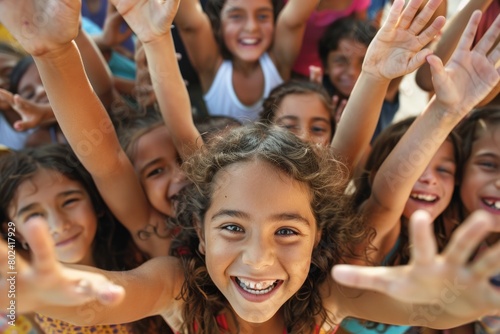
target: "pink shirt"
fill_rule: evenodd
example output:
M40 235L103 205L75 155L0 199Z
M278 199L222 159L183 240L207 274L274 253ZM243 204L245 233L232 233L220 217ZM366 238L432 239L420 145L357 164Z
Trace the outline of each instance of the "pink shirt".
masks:
M365 11L369 6L371 0L352 0L352 2L346 9L338 11L336 10L328 10L314 11L308 20L304 36L300 53L293 68L293 71L308 77L309 75L309 66L312 65L323 68L318 53L318 43L320 39L327 27L329 25L337 19L351 15L357 12Z

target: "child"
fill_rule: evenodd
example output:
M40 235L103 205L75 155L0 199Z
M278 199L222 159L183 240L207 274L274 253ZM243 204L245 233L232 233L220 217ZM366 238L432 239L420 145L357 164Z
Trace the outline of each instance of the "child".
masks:
M16 238L19 242L19 249L29 250L29 245L26 241L25 227L33 217L44 217L49 228L55 249L57 260L70 264L82 264L108 270L124 270L134 268L146 260L144 255L139 252L130 235L114 218L107 209L89 175L78 161L71 150L66 145L51 145L7 154L0 159L0 222L14 228ZM92 328L76 328L66 323L37 314L35 320L45 333L54 333L58 331L87 333L112 331L122 333L142 332L146 329L160 328L148 326L148 320L134 324L122 325L99 326Z
M330 144L335 132L336 124L333 105L329 96L322 86L310 81L300 80L291 80L276 87L272 90L268 98L264 99L263 108L260 115L260 122L271 124L276 124L291 131L303 140L326 146Z
M208 0L205 7L206 13L202 10L198 0L186 0L181 2L175 21L193 67L198 73L205 101L209 114L231 116L243 122L256 121L264 98L268 96L271 89L290 78L292 67L299 52L307 20L320 1L290 0L278 14L277 0L240 1L230 0Z
M498 139L500 120L500 109L496 107L484 107L473 112L470 117L464 120L458 128L458 133L463 137L464 159L463 171L460 185L461 213L462 217L472 210L480 208L493 214L495 220L498 221L498 201L499 195L498 186L500 150ZM487 317L476 323L476 334L494 333L500 329L500 321L498 317ZM499 232L491 235L482 243L479 255L490 247L499 239ZM498 286L498 278L492 279L492 283Z
M361 72L363 61L367 52L367 48L375 36L377 29L367 21L363 21L352 17L348 17L337 20L328 26L318 44L318 52L324 68L323 84L331 96L336 97L340 100L349 99L355 84ZM398 88L402 77L393 79L386 93L376 128L372 138L374 138L387 126L391 123L399 107L399 93Z
M471 217L473 223L463 224L442 256L436 256L429 217L421 212L415 215L411 235L415 234L413 253L415 260L405 267L383 268L385 274L380 274L380 268L340 266L334 270L334 277L344 284L371 288L389 293L391 297L378 293L341 288L329 277L327 268L349 258L349 248L365 238L368 230L348 220L335 220L340 208L342 166L323 153L317 153L290 133L260 126L237 128L186 163L187 173L196 185L185 199L187 224L192 224L194 218L198 242L191 244L183 258L156 257L137 269L119 274L94 270L92 274L62 267L55 262L47 233L35 218L27 224L30 245L34 247L34 264L30 275L22 269L29 265L19 258L18 283L18 312L37 310L78 324L119 323L159 313L177 331L192 333L238 332L253 333L318 333L320 329L328 333L343 317L350 316L385 322L418 324L433 327L450 327L498 309L500 301L492 297L493 289L484 275L500 267L497 262L485 271L480 269L483 263L497 255L494 251L487 252L484 257L466 267L465 262L481 238L495 228L485 213ZM426 316L445 291L449 291L444 282L457 281L459 293L452 295L454 302L440 303L439 316ZM102 311L89 318L77 311L80 305L96 298L102 302ZM109 281L119 282L127 293L113 285ZM412 300L418 304L417 310L405 302ZM4 282L1 292L6 294ZM74 289L78 285L86 288Z
M353 17L362 20L366 19L367 13L367 9L372 1L366 0L323 0L313 12L308 20L302 43L301 49L293 68L294 74L297 74L304 78L309 77L310 71L310 66L322 68L321 60L318 54L318 43L326 28L335 21L344 17Z

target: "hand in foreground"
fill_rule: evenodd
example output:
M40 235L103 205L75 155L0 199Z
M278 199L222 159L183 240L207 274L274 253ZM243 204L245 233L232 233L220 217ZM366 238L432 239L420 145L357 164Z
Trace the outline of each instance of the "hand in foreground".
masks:
M31 250L31 262L26 261L17 254L12 240L15 233L15 226L13 222L8 223L8 245L1 239L0 244L0 272L2 279L0 283L0 295L9 297L9 291L14 291L16 311L22 313L36 311L48 306L79 306L95 300L107 305L118 303L124 298L124 289L120 286L113 284L105 276L95 273L67 268L57 261L54 250L54 243L48 231L46 222L41 218L32 218L25 226L25 238ZM9 298L2 298L0 306L4 311L10 304Z
M469 216L467 220L454 232L448 245L442 254L438 254L430 216L426 211L415 211L410 220L411 260L408 265L391 267L373 267L342 265L335 266L332 271L332 275L337 282L343 285L359 289L374 290L406 303L413 303L432 308L439 308L439 312L466 319L476 319L481 316L498 313L500 309L500 291L490 283L490 278L500 272L500 243L496 244L471 262L469 260L479 245L489 233L500 231L500 224L496 223L489 213L478 211ZM416 313L414 321L419 321Z

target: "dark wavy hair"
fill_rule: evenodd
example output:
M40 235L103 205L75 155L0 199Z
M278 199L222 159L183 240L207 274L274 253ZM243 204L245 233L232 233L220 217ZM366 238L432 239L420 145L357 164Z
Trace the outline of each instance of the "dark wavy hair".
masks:
M225 59L232 59L232 55L225 45L222 35L221 15L222 9L226 1L227 0L207 0L205 6L205 11L209 18L214 36L217 43L222 56ZM274 18L274 22L276 22L277 17L280 11L283 6L283 0L268 0L273 4Z
M329 53L338 49L340 41L343 39L347 39L356 41L368 46L376 35L377 29L373 24L368 21L357 19L353 17L345 17L335 21L328 26L318 43L318 53L324 67L327 68L327 61Z
M90 175L77 158L69 146L62 144L52 144L8 153L0 157L0 222L4 224L12 219L8 213L9 206L16 195L18 187L24 182L33 178L37 172L44 169L58 172L71 180L78 182L86 189L97 217L97 230L92 245L92 256L96 267L106 270L117 271L129 270L135 268L147 260L146 255L140 251L133 241L132 237L128 231L113 215L107 207L99 193ZM142 333L154 329L163 329L167 332L172 332L160 318L148 318L132 323L133 328Z
M211 200L214 190L214 179L218 173L234 163L257 160L269 164L279 171L308 186L311 193L311 205L318 229L322 234L321 240L313 251L308 278L296 294L282 306L288 332L303 333L312 331L318 318L330 323L327 312L323 307L319 288L327 278L333 265L345 262L348 258L357 256L351 246L362 243L370 233L359 221L352 219L344 203L344 190L349 174L345 165L333 157L327 149L312 146L303 142L291 133L278 127L258 123L232 129L220 136L216 137L183 165L188 177L193 185L184 189L178 208L178 221L186 228L174 245L174 254L182 259L186 277L180 296L185 302L183 312L184 320L183 331L190 333L219 333L224 331L217 325L216 316L224 309L229 309L225 298L212 281L206 267L204 256L198 252L199 241L193 226L193 221L203 224L205 215L211 204ZM195 324L199 327L195 331Z

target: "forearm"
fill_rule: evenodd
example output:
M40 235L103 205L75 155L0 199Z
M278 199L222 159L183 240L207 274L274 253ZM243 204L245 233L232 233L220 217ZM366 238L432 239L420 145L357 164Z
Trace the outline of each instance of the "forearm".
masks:
M148 62L149 71L151 75L153 86L165 123L171 134L177 149L183 159L189 157L202 143L201 139L193 121L189 96L180 72L171 34L167 34L153 42L143 44Z
M360 75L354 87L332 141L331 147L333 151L344 159L348 165L351 171L358 162L369 145L377 124L381 111L384 99L390 80L375 77L363 71Z

